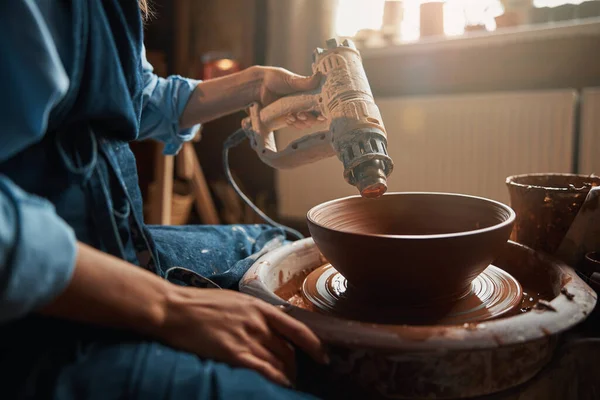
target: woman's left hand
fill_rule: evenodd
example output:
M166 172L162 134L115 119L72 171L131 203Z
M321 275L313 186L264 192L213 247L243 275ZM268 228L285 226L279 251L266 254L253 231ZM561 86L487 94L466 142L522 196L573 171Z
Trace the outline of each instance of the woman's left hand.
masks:
M275 101L283 96L299 92L306 92L317 88L321 80L321 74L317 73L310 76L304 76L293 73L283 68L271 67L251 67L257 69L258 73L261 77L257 95L257 99L263 107ZM309 128L318 121L322 121L325 119L321 114L316 115L310 112L300 112L293 114L289 114L286 119L288 125L301 129Z

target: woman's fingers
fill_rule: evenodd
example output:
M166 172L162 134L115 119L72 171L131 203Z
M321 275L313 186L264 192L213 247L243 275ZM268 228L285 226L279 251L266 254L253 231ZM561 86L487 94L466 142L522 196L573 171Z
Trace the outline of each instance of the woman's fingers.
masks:
M263 344L265 347L285 365L285 371L288 377L293 381L296 375L296 367L295 352L293 346L280 336L272 333L270 336L265 338Z
M315 361L326 364L329 364L329 358L319 338L306 326L273 306L265 305L266 310L265 312L270 327L291 342L303 350L312 357Z
M322 115L311 112L301 112L296 114L296 119L301 121L310 126L314 125L318 120L318 116Z
M310 124L308 124L306 119L301 119L297 117L299 116L292 114L290 114L286 116L286 122L288 126L292 126L297 129L305 129L310 127Z
M288 114L286 117L286 121L287 125L295 127L297 129L306 129L311 127L319 122L325 121L325 117L320 114L316 114L312 112L300 112L295 114Z
M290 380L286 377L284 373L276 368L270 363L262 359L251 353L243 353L238 356L240 366L247 368L252 369L260 373L268 379L276 383L289 387L291 386Z
M253 339L249 341L249 345L251 350L254 355L260 359L269 363L276 369L286 375L290 369L288 365L281 359L277 356L265 345L259 342L258 340Z

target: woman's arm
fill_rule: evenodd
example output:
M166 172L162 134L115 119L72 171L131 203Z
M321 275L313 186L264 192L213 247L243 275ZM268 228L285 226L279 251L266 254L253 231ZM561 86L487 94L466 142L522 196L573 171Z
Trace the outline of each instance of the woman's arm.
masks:
M281 68L255 66L240 72L223 77L199 83L191 95L180 119L180 127L184 129L198 124L207 122L228 114L241 110L254 101L259 101L264 107L282 96L297 92L307 91L316 88L320 81L320 75L306 77L294 74ZM309 115L301 114L300 123L308 122L308 118L314 119ZM292 116L289 122L295 122Z
M176 286L141 268L80 243L78 247L76 266L72 279L64 292L39 311L46 315L82 322L129 330L158 339L174 347L235 366L254 369L278 383L288 385L294 374L294 352L288 343L293 343L308 353L319 362L327 362L327 358L319 339L305 326L276 308L252 297L231 291L214 289L199 289Z
M131 330L143 334L152 334L162 325L165 318L167 290L170 283L147 271L79 242L77 242L77 253L73 275L65 290L49 304L41 308L40 313L64 319L116 328Z
M138 140L151 138L165 142L165 154L176 154L183 143L192 139L198 131L200 124L243 109L254 101L258 101L264 106L287 94L314 89L320 83L320 75L305 77L293 73L281 68L254 66L237 73L204 82L175 75L163 78L154 74L152 65L147 61L144 52L142 56L143 66L144 88L142 94L142 110ZM302 129L310 126L318 117L304 112L288 116L288 123Z

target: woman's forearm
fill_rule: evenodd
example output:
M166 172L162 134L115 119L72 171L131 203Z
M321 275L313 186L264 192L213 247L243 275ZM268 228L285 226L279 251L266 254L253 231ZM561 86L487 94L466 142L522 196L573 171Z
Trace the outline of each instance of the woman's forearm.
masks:
M180 128L185 129L197 124L207 122L243 109L252 102L258 99L261 85L262 85L263 75L259 68L251 67L240 72L199 83L193 91L183 112L180 119Z
M171 284L157 276L145 270L83 244L79 243L76 265L73 276L65 291L50 304L40 310L42 314L80 322L130 330L143 334L152 334L164 322L167 298Z
M327 356L319 338L305 326L282 311L260 300L247 295L226 290L199 289L174 285L147 271L82 244L78 244L78 253L74 274L66 290L40 312L45 315L94 325L127 330L160 341L166 345L210 359L237 367L253 369L280 384L289 385L290 380L285 376L295 370L294 351L290 344L295 345L319 362L327 363Z

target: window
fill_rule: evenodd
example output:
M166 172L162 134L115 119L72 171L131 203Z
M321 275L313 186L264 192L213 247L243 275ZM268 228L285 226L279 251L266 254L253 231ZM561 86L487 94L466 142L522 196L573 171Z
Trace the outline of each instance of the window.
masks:
M503 7L500 0L445 0L444 9L444 31L447 36L454 36L463 34L465 25L484 24L489 32L496 29L495 17L503 14ZM335 22L336 32L339 36L352 37L359 31L365 29L379 30L381 27L385 0L338 0L338 9ZM400 30L400 36L403 41L411 41L419 39L420 23L420 4L430 0L403 0L404 7L403 20ZM534 7L554 7L564 4L579 4L586 0L533 0Z

